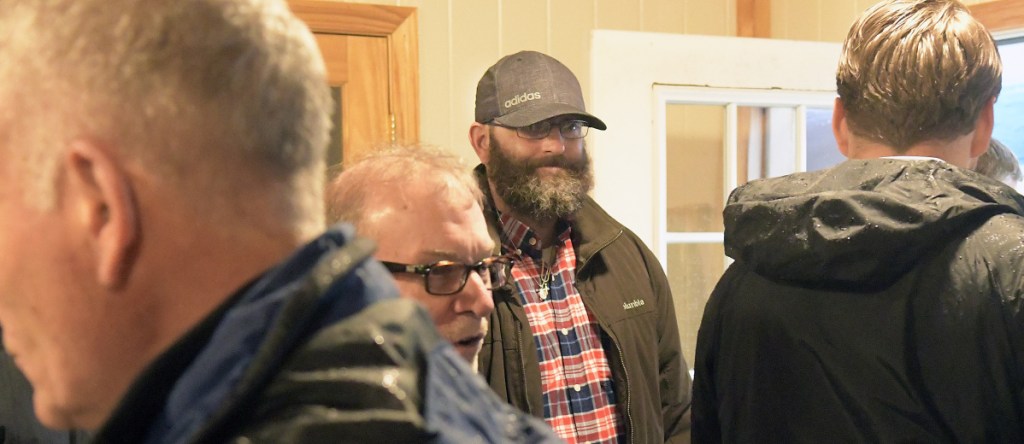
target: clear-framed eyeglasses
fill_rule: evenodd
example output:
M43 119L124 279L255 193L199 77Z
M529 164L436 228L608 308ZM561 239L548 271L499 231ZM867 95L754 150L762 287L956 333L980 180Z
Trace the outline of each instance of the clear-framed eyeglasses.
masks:
M527 126L519 127L510 127L491 122L491 125L514 129L519 137L527 139L537 140L546 138L551 132L552 128L557 127L561 136L566 139L580 139L585 137L588 133L589 125L584 120L563 120L559 121L545 120Z
M506 256L492 256L473 264L444 260L428 264L408 264L384 261L380 261L391 273L410 273L424 276L424 285L427 293L435 295L450 295L458 293L465 287L471 271L478 273L488 289L493 290L504 287L510 279L512 263L512 259Z

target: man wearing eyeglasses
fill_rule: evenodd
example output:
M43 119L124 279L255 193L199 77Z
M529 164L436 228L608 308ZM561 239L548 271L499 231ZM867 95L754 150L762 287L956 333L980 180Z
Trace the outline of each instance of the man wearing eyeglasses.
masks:
M332 182L327 191L330 220L353 223L360 235L374 240L377 244L375 256L392 272L401 294L419 302L426 308L441 333L469 363L474 364L487 328L487 318L494 309L490 290L506 284L511 262L507 257L491 255L494 244L489 235L480 208L481 194L472 177L459 160L451 155L430 147L393 147L385 151L375 153L349 167Z
M499 395L515 406L545 419L559 436L571 442L675 442L688 437L690 380L680 349L677 323L667 280L657 259L635 235L604 212L587 194L593 185L593 178L584 140L590 126L603 131L607 125L586 111L579 83L571 71L555 59L537 52L526 51L504 57L485 72L477 87L475 121L470 128L470 140L482 163L475 171L485 196L484 213L500 251L513 259L512 284L494 292L495 311L480 356L480 371Z
M402 296L415 300L425 307L442 336L453 344L462 357L474 365L487 327L487 317L493 311L492 290L503 287L509 279L511 262L508 257L491 255L494 247L481 211L481 194L474 179L460 159L435 147L395 146L369 155L348 167L328 185L326 195L329 220L352 223L360 236L373 240L377 245L375 256L391 271ZM516 410L490 392L481 378L459 378L464 385L474 389L455 387L456 396L446 397L454 402L466 401L467 406L459 409L485 409L477 413L496 419L495 423L513 424L518 428L501 442L561 442L543 422ZM428 421L447 418L427 415ZM466 435L467 442L477 437Z

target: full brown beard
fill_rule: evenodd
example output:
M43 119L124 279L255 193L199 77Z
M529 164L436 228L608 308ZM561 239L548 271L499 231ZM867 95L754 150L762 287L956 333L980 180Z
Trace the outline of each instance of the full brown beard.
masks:
M590 160L584 143L581 159L573 161L561 156L557 156L534 160L520 160L509 157L491 133L490 137L490 157L487 166L488 177L494 182L496 191L505 203L514 213L542 221L564 219L576 213L583 204L587 194L593 188L593 175ZM550 177L540 177L536 170L543 167L558 167L562 170Z

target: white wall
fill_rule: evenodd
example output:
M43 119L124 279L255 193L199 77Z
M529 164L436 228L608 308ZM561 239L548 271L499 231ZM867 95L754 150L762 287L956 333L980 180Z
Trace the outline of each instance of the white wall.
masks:
M683 35L595 30L593 34L591 76L592 111L608 124L608 131L591 133L591 149L594 160L596 181L594 196L612 216L634 231L653 249L656 227L658 169L664 167L657 162L658 137L652 130L655 103L652 96L652 85L662 84L751 88L775 88L816 91L834 91L834 71L838 61L839 45L835 43ZM673 174L700 174L700 172L673 172Z

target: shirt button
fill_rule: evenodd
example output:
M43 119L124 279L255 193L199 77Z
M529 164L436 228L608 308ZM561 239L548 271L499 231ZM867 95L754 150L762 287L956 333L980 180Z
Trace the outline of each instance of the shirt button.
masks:
M575 390L573 391L579 392L581 391L581 387L578 383L577 385L574 385L573 389Z
M515 251L516 255L517 255L521 256L522 254L522 253L521 249L516 249Z
M536 244L536 240L535 238L531 238L530 240L529 238L529 243L531 246L535 246Z
M563 336L568 336L569 332L569 329L567 328L563 328L561 332L562 332Z

